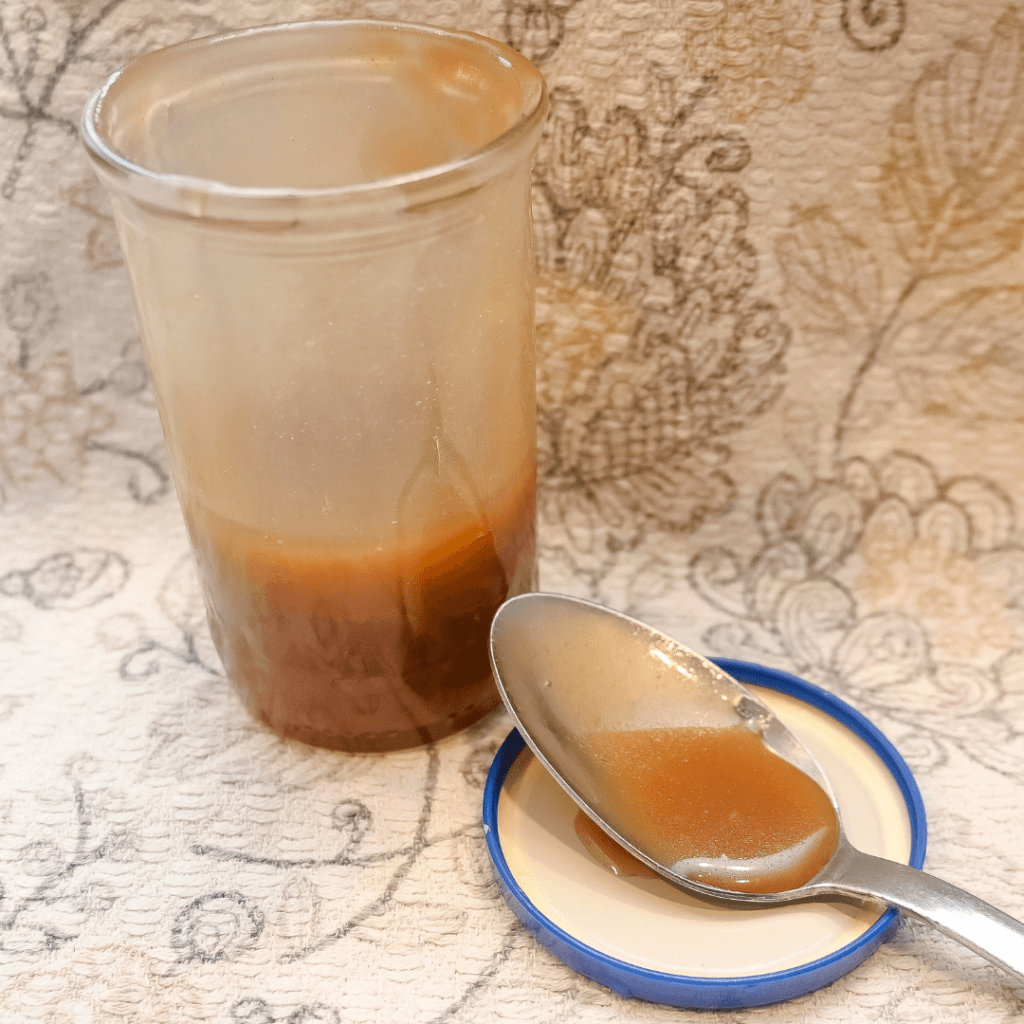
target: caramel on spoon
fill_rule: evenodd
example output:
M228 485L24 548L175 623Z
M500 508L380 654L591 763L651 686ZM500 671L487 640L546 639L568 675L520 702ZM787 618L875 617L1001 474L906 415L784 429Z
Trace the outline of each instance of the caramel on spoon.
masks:
M498 689L525 742L571 798L616 843L667 880L706 896L766 904L816 897L840 896L890 903L932 925L1024 982L1024 925L967 892L915 868L860 852L847 841L831 787L813 757L762 701L713 663L641 622L587 601L554 594L525 594L504 603L493 620L490 637L491 662Z

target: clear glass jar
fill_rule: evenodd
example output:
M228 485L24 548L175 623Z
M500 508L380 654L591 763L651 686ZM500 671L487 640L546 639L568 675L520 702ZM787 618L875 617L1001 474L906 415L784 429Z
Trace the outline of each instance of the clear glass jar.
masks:
M534 586L536 441L530 164L547 107L543 77L528 61L503 45L473 34L395 23L351 21L284 25L219 35L148 54L110 78L84 109L82 138L112 198L174 477L205 595L212 635L229 676L255 716L281 734L331 749L386 750L432 741L469 725L498 704L486 654L489 622L501 601Z

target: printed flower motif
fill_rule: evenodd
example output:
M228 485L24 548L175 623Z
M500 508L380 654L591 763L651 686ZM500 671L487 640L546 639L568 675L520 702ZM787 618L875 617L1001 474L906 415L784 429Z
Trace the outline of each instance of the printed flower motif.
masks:
M6 596L24 598L40 609L73 610L90 607L110 598L121 590L127 581L130 570L129 564L120 553L97 549L79 548L47 557L28 570L11 570L0 578L0 592Z
M695 76L717 78L719 99L728 114L735 119L744 120L759 108L797 102L803 96L813 80L812 38L817 26L818 0L762 0L756 4L741 0L682 0L680 23L688 29L683 48L687 71Z
M462 775L469 786L483 791L490 768L499 746L498 741L492 739L474 747L463 761L461 768Z
M269 930L276 940L305 949L315 943L318 935L323 900L317 887L305 875L296 875L289 879L280 890L277 898L268 910L267 919Z
M201 663L212 668L220 666L219 656L214 648L207 620L207 613L192 553L186 553L176 563L161 586L157 594L157 603L166 616L181 632L187 648L192 651ZM129 631L128 636L137 642L140 634L133 635Z
M599 342L600 331L589 316L562 333L557 318L539 320L538 331L544 368L541 385L542 511L550 521L561 522L581 543L588 532L610 526L623 546L633 544L648 527L689 530L709 515L727 510L733 487L720 468L724 453L712 443L770 405L777 393L780 355L789 339L772 306L753 304L741 314L712 315L713 299L704 295L676 316L650 317L636 324L633 332L607 330L597 365L583 362ZM615 325L607 313L622 315L622 307L596 301L591 292L587 309L605 311L604 326ZM618 326L629 324L628 313Z
M969 273L1010 256L1024 240L1024 21L1012 7L998 19L984 47L960 39L943 61L930 64L895 111L890 129L891 156L878 189L883 212L894 228L906 266L887 266L889 295L880 296L878 265L872 253L825 208L804 211L776 241L777 258L798 313L809 332L824 332L831 353L856 354L856 371L829 405L837 414L834 424L798 400L789 404L787 440L829 475L840 462L849 434L882 427L903 398L917 416L955 416L969 422L1020 420L1023 373L1017 337L1022 295L1016 288L975 288L949 299L949 275ZM877 27L902 28L892 2L879 7ZM926 313L929 292L943 300Z
M573 557L600 565L617 551L632 548L652 530L687 530L730 507L734 487L723 467L730 454L720 440L768 408L779 394L789 333L772 304L750 297L757 275L757 255L747 238L748 198L731 178L749 162L750 148L739 134L688 131L685 120L708 91L702 87L668 132L654 136L633 111L613 110L598 127L589 124L584 106L569 90L554 90L551 118L538 161L535 200L538 229L537 331L539 352L540 511L547 523L563 530Z
M18 344L0 378L0 497L76 484L85 458L85 442L110 427L114 417L90 396L80 394L75 384L69 355L63 351L41 355L38 348L56 321L58 308L53 284L45 271L10 275L0 290L0 312Z
M91 272L121 265L122 257L114 221L109 209L109 203L98 181L93 175L69 188L67 195L68 205L85 213L92 222L86 240L86 259Z
M276 1019L271 1007L264 999L256 997L249 997L238 1001L230 1008L231 1020L237 1024L273 1024Z
M4 39L0 52L0 130L9 129L9 136L0 147L0 201L13 199L39 140L55 127L72 147L82 103L78 90L61 88L65 74L84 62L95 66L91 77L97 80L143 53L187 39L210 34L224 26L196 7L205 6L201 1L177 4L158 15L153 5L111 32L105 23L124 5L108 0L42 0L36 3L5 8Z
M535 159L535 177L540 188L541 197L549 199L553 207L560 212L576 211L582 206L588 193L588 182L593 173L589 163L593 146L588 145L591 134L586 107L573 91L557 85L550 93L548 119Z
M219 892L197 898L180 912L172 928L171 941L183 962L192 961L211 963L235 958L255 945L264 930L264 917L254 901L236 892Z
M286 1024L340 1024L341 1019L338 1010L320 1002L301 1006L290 1014L286 1019Z
M71 486L77 483L86 457L85 440L106 431L113 423L113 415L90 397L81 395L75 386L69 359L66 355L53 355L34 371L9 366L0 377L0 492L12 496L18 492L28 493L51 486Z
M332 826L346 837L345 854L350 854L360 844L367 833L372 827L372 813L366 805L359 800L348 798L338 803L332 811Z
M996 763L986 750L997 738L1009 739L1013 728L997 713L1005 694L997 675L961 661L1024 648L1024 551L1014 544L1014 510L1009 498L990 482L973 476L941 481L927 462L910 454L895 453L876 465L855 458L843 465L840 478L805 487L787 474L774 479L761 494L757 516L766 540L759 552L746 563L723 547L704 550L691 562L690 583L708 601L737 619L712 629L705 638L720 651L789 665L830 687L849 691L861 705L913 715L915 721L950 735L982 763ZM952 708L959 714L951 734L948 718Z
M959 272L981 267L1019 248L1024 232L1024 22L1012 7L998 21L985 48L961 41L945 61L931 65L896 112L891 132L892 153L882 194L886 213L896 229L904 254L919 275Z
M341 1016L335 1008L322 1003L303 1004L285 1017L262 998L250 997L238 1001L231 1008L231 1020L237 1024L271 1024L282 1021L286 1024L340 1024Z
M4 56L5 60L0 62L0 93L8 110L7 103L16 103L21 93L31 81L39 62L41 48L46 44L44 33L48 26L48 17L42 5L30 3L17 12L13 9L5 20L5 35L7 39Z
M120 360L106 377L97 379L79 391L67 351L45 351L42 346L57 317L58 308L53 284L45 271L11 275L0 289L0 311L17 343L9 358L9 372L0 374L0 500L16 497L27 502L56 487L72 487L77 483L88 451L101 451L128 462L127 491L141 504L153 504L170 491L170 475L154 455L97 439L115 422L114 414L101 404L100 391L147 405L153 402L140 343L135 338L123 347Z
M85 937L65 945L59 960L51 954L34 964L34 969L6 976L4 993L4 1010L6 1019L27 1020L39 1011L39 982L45 981L47 994L46 1017L48 1024L78 1024L81 1018L76 1009L88 1005L95 1020L132 1024L139 1021L206 1021L216 1019L220 1012L220 999L207 988L194 988L188 976L153 953L148 942L128 945L104 935L100 941Z
M123 66L141 54L182 41L216 33L230 27L217 18L216 6L201 0L186 0L172 8L162 8L150 5L126 19L116 19L104 24L112 10L107 0L58 0L58 5L66 7L67 29L51 27L50 34L59 40L63 31L72 36L72 43L81 46L76 55L77 61L94 63L105 69L115 69ZM83 22L94 31L81 33ZM95 32L102 25L102 33Z
M738 0L683 0L678 6L678 23L686 29L680 53L682 67L672 69L671 78L716 79L719 99L728 117L742 120L761 107L795 102L803 96L814 77L811 44L818 17L818 0L764 0L756 4ZM507 42L537 64L549 60L564 40L566 17L578 0L507 0L504 27ZM667 75L657 75L654 85L660 89L669 80Z
M0 289L0 308L9 327L18 340L18 350L14 360L21 371L29 369L33 347L44 338L57 319L58 307L55 292L48 273L38 272L12 274Z
M505 18L505 36L507 43L535 63L541 63L553 55L563 40L565 31L565 17L578 0L508 0Z
M857 48L870 52L879 52L890 48L896 44L902 36L906 23L905 0L843 0L841 19L842 28Z
M1018 732L1024 732L1024 648L1018 648L1009 652L997 662L994 668L1003 696L996 709L997 714L1006 718Z

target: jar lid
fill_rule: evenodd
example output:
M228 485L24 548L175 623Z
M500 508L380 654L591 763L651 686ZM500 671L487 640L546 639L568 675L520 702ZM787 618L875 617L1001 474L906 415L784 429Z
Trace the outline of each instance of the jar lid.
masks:
M751 1007L798 997L828 984L852 970L895 932L899 911L843 902L808 901L764 907L720 904L688 894L665 880L617 876L594 860L577 837L574 825L577 808L513 731L496 754L485 787L483 813L487 842L500 888L511 909L542 944L575 970L623 995L680 1007L709 1009ZM818 760L836 793L845 830L852 844L862 851L920 868L924 862L927 828L923 802L911 772L892 744L862 715L830 692L782 671L728 659L714 659L719 666L750 687L792 729Z

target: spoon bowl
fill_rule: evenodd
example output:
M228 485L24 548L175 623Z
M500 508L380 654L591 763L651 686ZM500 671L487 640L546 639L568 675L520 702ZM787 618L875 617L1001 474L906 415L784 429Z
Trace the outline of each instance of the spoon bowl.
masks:
M967 892L916 869L860 852L845 837L833 791L813 757L765 704L723 670L671 638L634 619L587 601L553 594L528 594L506 601L493 620L490 641L491 660L499 691L525 742L566 793L605 832L636 858L678 886L719 900L772 904L812 898L847 898L892 904L936 927L1024 982L1024 925ZM798 884L789 884L794 875L778 875L783 884L752 892L743 886L740 873L713 870L722 858L712 849L704 856L675 857L642 814L642 801L625 799L617 778L634 770L625 762L603 763L592 755L592 736L666 734L665 730L682 730L695 735L720 735L722 730L741 730L758 737L770 763L776 756L811 780L828 801L835 816L836 836L822 867L814 863ZM709 801L707 815L717 813Z

